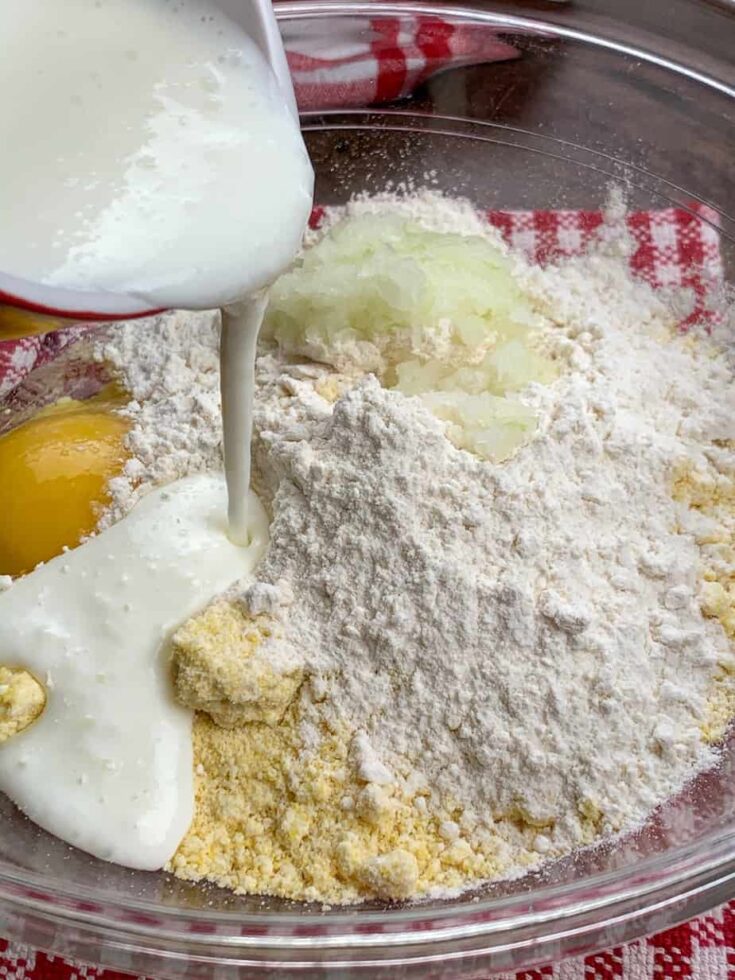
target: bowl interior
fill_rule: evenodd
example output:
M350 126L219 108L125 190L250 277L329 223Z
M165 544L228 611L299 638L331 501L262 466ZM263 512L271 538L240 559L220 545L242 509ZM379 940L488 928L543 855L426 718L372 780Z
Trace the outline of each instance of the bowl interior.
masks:
M449 25L464 45L424 59L434 67L409 96L377 108L359 104L315 104L303 117L304 134L317 174L316 199L319 204L344 203L355 193L426 187L468 197L480 208L511 210L603 209L612 184L621 187L631 210L688 209L711 228L718 240L726 278L732 278L735 265L735 211L725 128L732 112L734 92L657 58L574 31L572 17L560 23L490 11L383 4L380 18L393 17L409 32L419 17ZM665 804L639 833L586 851L517 880L498 882L471 894L403 909L371 905L352 910L324 910L269 898L238 897L215 888L188 885L168 875L133 872L89 858L39 830L0 797L0 892L22 885L53 901L83 902L112 922L121 906L145 916L172 913L235 933L258 923L333 923L438 921L444 917L527 914L531 907L552 909L579 900L579 888L603 898L645 881L687 874L712 858L731 871L734 862L735 754L732 739L724 747L720 769L702 774L676 799ZM373 48L381 30L372 11L356 4L306 4L283 4L280 19L288 47L308 45L316 34L329 39L322 51ZM90 365L88 345L82 341L67 349L57 361L35 370L7 401L0 426L13 424L36 406L65 394L90 395L103 379ZM486 60L499 40L503 43L506 60Z

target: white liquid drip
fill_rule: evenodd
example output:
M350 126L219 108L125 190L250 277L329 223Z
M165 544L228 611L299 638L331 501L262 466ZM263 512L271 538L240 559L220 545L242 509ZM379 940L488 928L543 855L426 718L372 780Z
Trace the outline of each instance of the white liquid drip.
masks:
M227 479L227 512L230 542L244 546L249 545L250 519L248 504L250 489L250 446L253 430L253 399L255 392L255 360L258 344L258 335L268 301L268 294L264 291L222 311L222 334L220 340L220 381L222 392L222 436L225 458L225 475Z
M236 306L222 310L222 328L220 344L220 358L224 456L228 495L229 538L234 544L248 546L251 521L248 504L251 472L251 447L257 340L267 303L267 293L263 291L250 297Z

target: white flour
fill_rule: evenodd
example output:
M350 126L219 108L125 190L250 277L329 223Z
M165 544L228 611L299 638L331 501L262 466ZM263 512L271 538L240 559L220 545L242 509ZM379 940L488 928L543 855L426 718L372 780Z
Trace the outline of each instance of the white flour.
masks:
M134 423L127 443L133 457L126 464L123 475L110 481L112 504L100 524L108 526L127 513L140 497L155 486L194 473L223 468L219 365L219 314L190 312L168 314L154 319L128 322L115 327L109 339L97 347L96 356L116 369L132 399L124 412Z
M735 437L732 374L726 363L686 340L665 341L671 318L650 289L631 283L621 258L596 256L544 271L519 268L527 286L550 321L548 347L568 368L551 387L531 386L523 397L540 415L539 435L510 461L495 467L451 446L439 422L418 403L366 379L333 406L318 395L313 381L327 370L316 366L284 367L273 355L260 359L255 451L258 485L273 513L269 553L242 601L283 620L283 636L270 653L300 658L313 678L302 696L358 732L355 748L369 781L427 781L435 793L457 801L480 821L518 816L543 829L544 846L563 851L583 840L586 826L605 833L635 824L697 769L715 760L700 734L716 663L735 664L720 623L702 618L698 598L699 552L692 535L676 532L683 514L669 494L673 467ZM220 464L216 328L205 318L181 317L118 329L102 353L118 365L134 398L131 446L138 458L114 487L116 517L152 484ZM407 205L420 221L478 232L479 221L470 211L424 196Z
M633 419L617 405L604 378L573 376L548 407L546 433L504 467L490 467L451 447L437 422L418 405L369 381L344 397L333 410L315 405L288 421L278 410L261 419L262 461L277 485L270 549L258 579L287 586L286 637L314 672L327 676L327 711L365 733L379 758L404 778L416 770L445 796L497 817L519 814L540 827L555 823L554 842L558 847L582 838L581 820L601 812L606 832L638 820L707 758L699 727L715 662L733 659L720 625L702 618L697 600L698 552L692 538L674 533L676 510L665 483L671 459L683 450L674 430L656 433L662 421ZM661 358L659 345L650 343L636 355Z

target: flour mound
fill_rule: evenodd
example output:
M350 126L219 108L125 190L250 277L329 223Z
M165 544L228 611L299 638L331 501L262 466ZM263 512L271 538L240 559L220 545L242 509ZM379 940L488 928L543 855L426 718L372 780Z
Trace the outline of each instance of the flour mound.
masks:
M260 413L261 460L277 485L270 548L258 575L259 581L288 588L293 597L285 616L285 635L311 671L329 677L329 712L367 735L382 759L404 775L410 764L442 795L494 817L519 815L537 826L558 825L558 832L581 840L584 821L594 814L610 831L639 818L707 757L699 729L714 661L731 655L720 625L702 619L697 598L698 551L692 539L674 532L675 505L667 493L668 439L651 428L627 431L625 413L616 421L612 404L597 402L594 382L571 378L548 407L547 433L504 467L491 467L449 445L440 425L419 403L367 380L330 407L325 403L297 415Z

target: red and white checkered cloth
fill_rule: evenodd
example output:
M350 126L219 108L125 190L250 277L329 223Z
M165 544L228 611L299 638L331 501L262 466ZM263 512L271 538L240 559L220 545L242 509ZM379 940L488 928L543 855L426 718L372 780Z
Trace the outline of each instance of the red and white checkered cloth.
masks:
M403 20L377 16L370 21L370 37L365 38L365 20L337 18L327 38L320 24L303 20L289 26L288 57L298 103L301 110L351 107L390 101L410 95L417 85L444 68L518 58L518 50L499 39L493 28L448 23L436 17L420 16Z
M289 37L289 58L299 103L303 109L361 105L408 96L415 85L445 66L516 58L517 52L491 32L469 32L431 17L419 17L410 24L378 16L372 20L372 36L368 44L355 42L348 20L341 20L336 58L334 36L327 40L304 20L298 36ZM696 980L735 980L735 901L689 923L647 939L585 957L520 973L499 975L507 980ZM636 246L630 260L632 271L655 287L685 286L692 290L693 308L681 325L712 318L712 298L722 277L717 234L710 223L713 215L702 210L669 209L631 214L627 224ZM487 216L509 243L541 263L583 252L593 240L604 219L598 211L550 211L516 212L494 211ZM0 978L19 980L132 980L133 975L82 964L0 940ZM0 397L13 389L33 366L50 360L90 327L0 344ZM319 223L320 209L315 209L313 223Z
M585 957L571 958L559 963L517 973L494 974L494 980L732 980L735 976L735 909L732 903L707 915L652 937ZM7 944L0 940L0 976L6 980L156 980L156 978L126 973L92 966L33 950L19 944Z

